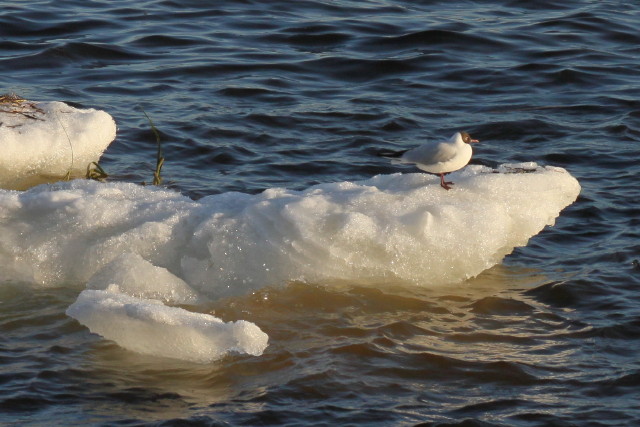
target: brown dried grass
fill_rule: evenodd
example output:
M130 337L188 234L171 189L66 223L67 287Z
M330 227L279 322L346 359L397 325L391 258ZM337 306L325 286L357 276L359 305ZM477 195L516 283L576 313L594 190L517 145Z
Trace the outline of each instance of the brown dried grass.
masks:
M21 115L27 118L35 120L45 120L41 116L45 114L42 109L38 108L36 104L25 99L13 93L7 94L0 95L0 113Z

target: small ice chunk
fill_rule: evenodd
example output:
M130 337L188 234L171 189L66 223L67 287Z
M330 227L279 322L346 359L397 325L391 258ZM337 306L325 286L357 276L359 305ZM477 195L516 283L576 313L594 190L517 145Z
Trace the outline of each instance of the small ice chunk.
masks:
M87 283L87 289L103 290L114 284L118 286L121 292L134 297L161 300L168 303L179 304L196 304L199 300L198 294L184 281L170 272L165 268L156 266L135 253L126 253L117 257L97 272Z
M497 169L499 173L506 173L529 172L533 172L539 169L539 165L535 162L524 162L520 163L507 163L499 165L498 169Z
M90 331L115 342L122 347L139 353L185 360L200 363L207 363L221 358L230 352L241 353L257 356L262 354L268 343L268 336L253 323L242 320L225 323L218 318L207 314L191 312L177 307L169 307L156 300L150 300L134 297L120 293L118 286L114 285L104 290L84 290L67 310L66 314L88 327Z
M59 180L66 176L84 176L90 162L97 162L108 145L116 138L116 123L107 112L93 109L78 109L61 102L31 102L23 101L10 108L0 108L0 140L2 144L2 154L0 158L0 188L21 190L41 183Z

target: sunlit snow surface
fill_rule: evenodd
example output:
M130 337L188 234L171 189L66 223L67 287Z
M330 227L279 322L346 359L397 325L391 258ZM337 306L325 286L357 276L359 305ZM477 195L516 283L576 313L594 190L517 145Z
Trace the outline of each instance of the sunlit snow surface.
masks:
M0 108L0 143L2 150L0 157L0 188L21 189L43 182L51 182L64 177L68 174L72 176L85 176L88 165L92 162L97 162L108 145L116 138L116 125L112 117L106 112L93 109L78 109L61 102L42 102L38 103L24 102L22 107Z
M497 171L481 166L471 166L449 177L456 183L450 192L441 188L437 177L421 173L384 175L360 182L339 182L315 186L303 191L270 189L256 195L225 193L194 201L172 191L129 184L81 181L39 186L24 192L0 190L0 274L11 281L41 286L89 284L67 313L99 334L135 351L199 361L213 360L231 351L261 354L267 344L266 336L253 324L222 324L214 317L164 305L194 303L203 299L243 294L265 286L285 284L293 280L328 284L346 281L372 287L391 283L409 286L441 286L461 282L500 262L504 256L555 221L561 210L577 198L581 186L564 169L529 164L501 166ZM183 340L186 331L198 338ZM151 337L149 346L142 337Z

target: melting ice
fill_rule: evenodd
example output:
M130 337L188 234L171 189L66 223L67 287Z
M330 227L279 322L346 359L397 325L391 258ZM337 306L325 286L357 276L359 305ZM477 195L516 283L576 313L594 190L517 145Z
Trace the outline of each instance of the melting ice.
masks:
M437 177L424 174L381 175L365 181L323 184L301 191L273 188L256 195L230 192L194 201L172 191L123 183L100 184L89 180L38 186L24 192L0 191L0 277L41 286L58 286L71 283L89 283L87 288L67 312L95 332L136 351L200 361L211 360L230 351L260 354L266 346L266 336L250 322L223 324L211 315L191 313L162 303L177 304L246 293L261 287L301 280L314 283L351 282L372 286L391 282L414 286L437 286L461 282L500 262L504 256L555 221L561 210L575 200L580 190L578 182L563 169L530 164L502 166L497 172L483 166L471 166L451 176L456 186L448 192L441 188ZM144 335L163 337L162 347L137 344ZM188 332L195 337L190 348L180 337ZM530 173L507 173L516 170Z
M112 117L106 112L93 109L78 109L61 102L47 102L33 103L22 100L16 107L0 108L0 141L2 145L2 156L0 156L0 188L23 189L41 182L49 182L61 179L68 174L72 176L82 176L86 174L87 166L92 162L97 162L105 149L116 137L116 125Z
M67 314L76 319L94 332L117 342L122 347L145 354L149 354L205 363L215 360L230 352L246 353L252 355L261 355L267 344L268 336L253 323L242 320L226 323L211 315L191 312L177 307L164 306L160 301L137 298L121 293L117 285L111 285L105 290L86 290L80 293L79 297L67 310Z

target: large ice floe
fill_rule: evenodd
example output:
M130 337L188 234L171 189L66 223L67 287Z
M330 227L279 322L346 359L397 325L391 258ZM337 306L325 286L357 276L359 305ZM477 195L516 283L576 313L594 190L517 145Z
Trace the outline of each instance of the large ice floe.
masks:
M224 323L210 315L190 312L176 305L187 304L197 307L200 301L248 293L262 287L298 281L330 285L341 281L376 287L390 283L407 286L443 286L461 282L498 263L516 247L524 245L547 225L553 225L561 210L574 201L581 190L577 181L564 169L529 164L506 165L494 170L481 166L470 166L452 175L455 187L448 192L441 188L437 177L421 173L384 175L358 182L340 182L318 185L301 192L276 187L255 195L232 192L206 197L196 201L169 190L124 183L99 183L81 180L36 187L24 192L0 190L0 278L35 286L88 285L67 313L104 337L135 351L202 362L214 360L231 351L259 355L267 347L267 337L256 325L243 321Z
M13 95L5 95L0 98L0 143L2 147L0 158L0 188L15 189L25 189L35 184L59 180L66 176L84 176L90 163L97 162L104 151L116 137L116 125L112 117L106 112L93 109L78 109L61 102L30 102Z

